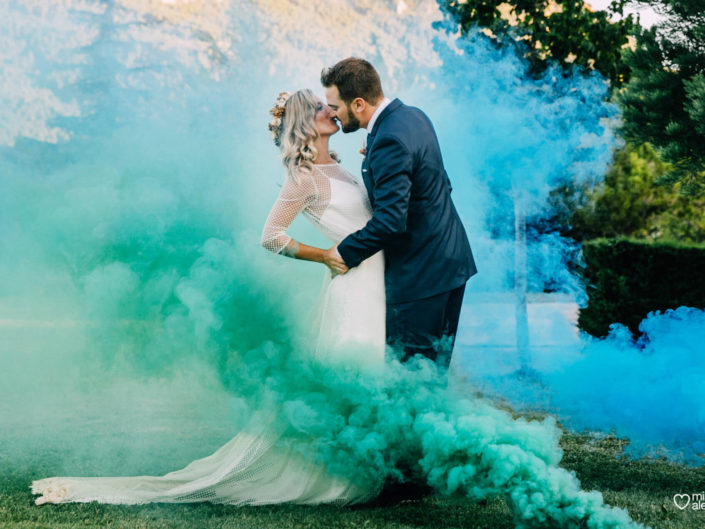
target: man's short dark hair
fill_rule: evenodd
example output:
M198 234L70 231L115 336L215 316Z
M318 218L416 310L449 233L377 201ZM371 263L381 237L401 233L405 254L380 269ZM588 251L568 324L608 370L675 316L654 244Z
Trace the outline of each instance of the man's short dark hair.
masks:
M350 57L340 61L330 68L324 68L321 73L321 82L324 87L330 87L335 85L338 89L341 98L347 105L356 98L360 97L369 103L376 104L383 96L380 78L374 67L366 60L354 57Z

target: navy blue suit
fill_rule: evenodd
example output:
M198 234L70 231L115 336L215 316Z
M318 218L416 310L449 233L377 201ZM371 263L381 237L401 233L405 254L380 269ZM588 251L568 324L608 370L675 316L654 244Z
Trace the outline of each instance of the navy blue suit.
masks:
M362 175L373 209L373 216L362 229L346 237L338 246L338 251L348 267L353 267L380 250L385 251L385 277L387 308L387 338L390 343L402 341L408 357L418 352L436 359L436 353L429 349L431 342L420 338L417 331L426 325L425 333L437 339L450 333L454 338L465 283L477 271L466 233L450 197L451 185L443 164L439 144L431 120L419 109L404 104L396 98L378 115L367 141L367 153L362 165ZM428 314L429 309L439 314Z

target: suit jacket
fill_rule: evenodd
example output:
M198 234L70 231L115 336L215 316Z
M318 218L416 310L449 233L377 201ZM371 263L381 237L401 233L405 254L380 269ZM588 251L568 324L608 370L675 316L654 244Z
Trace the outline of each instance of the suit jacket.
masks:
M420 109L403 104L399 99L395 99L380 113L368 138L366 155L362 164L362 175L373 209L373 216L362 229L346 237L338 246L338 251L348 267L353 267L380 250L385 251L385 279L387 303L392 304L421 299L451 290L463 284L477 271L467 235L450 196L451 184L443 165L439 144L431 121Z

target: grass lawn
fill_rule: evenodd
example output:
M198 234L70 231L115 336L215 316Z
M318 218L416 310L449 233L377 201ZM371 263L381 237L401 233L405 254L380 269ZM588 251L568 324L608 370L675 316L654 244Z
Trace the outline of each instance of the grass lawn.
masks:
M248 529L319 528L324 529L347 528L467 528L508 529L513 527L511 515L503 498L494 498L476 504L461 498L427 498L388 505L369 505L353 507L319 506L315 507L299 506L237 507L205 503L183 504L153 504L130 506L79 503L36 506L28 486L32 479L50 475L39 466L29 471L3 473L0 485L0 527L23 529L69 529L103 527L128 529L147 528ZM672 500L674 494L705 491L705 467L693 468L660 460L631 461L621 454L626 441L612 437L600 438L588 435L576 435L566 433L560 442L565 454L561 466L575 471L585 489L596 489L602 492L607 503L627 508L633 518L654 528L705 529L705 511L677 509Z

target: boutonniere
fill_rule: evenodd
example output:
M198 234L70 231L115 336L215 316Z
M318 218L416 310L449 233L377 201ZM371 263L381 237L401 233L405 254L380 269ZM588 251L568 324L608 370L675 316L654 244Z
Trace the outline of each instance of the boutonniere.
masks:
M359 152L361 155L366 156L367 152L366 143L365 139L363 139L362 146Z

